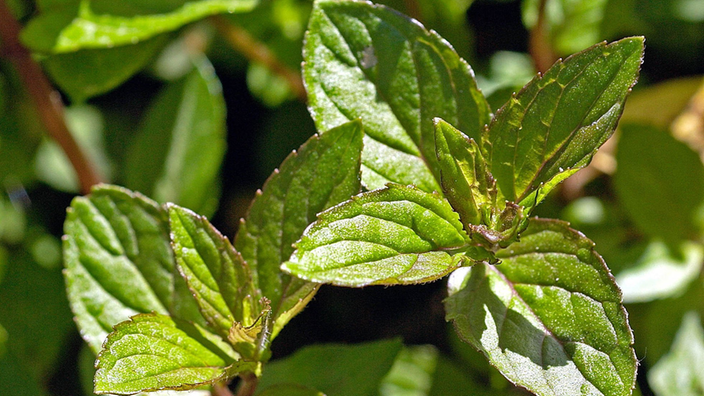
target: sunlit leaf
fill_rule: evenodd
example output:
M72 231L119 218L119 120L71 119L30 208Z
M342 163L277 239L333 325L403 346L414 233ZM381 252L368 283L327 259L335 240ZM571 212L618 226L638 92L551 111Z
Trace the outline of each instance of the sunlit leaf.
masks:
M431 281L446 275L462 263L462 254L452 254L451 250L466 247L468 239L456 214L445 200L437 194L430 194L411 186L391 185L384 188L361 194L320 214L317 221L311 225L296 246L296 250L282 268L301 278L316 282L359 287L371 284L407 284Z
M591 241L559 221L533 220L519 241L496 253L503 263L497 266L481 264L458 270L450 277L449 296L446 301L447 319L452 320L461 338L483 352L490 362L512 382L539 395L585 394L630 395L634 386L637 363L632 347L633 339L619 289L600 256L595 252Z

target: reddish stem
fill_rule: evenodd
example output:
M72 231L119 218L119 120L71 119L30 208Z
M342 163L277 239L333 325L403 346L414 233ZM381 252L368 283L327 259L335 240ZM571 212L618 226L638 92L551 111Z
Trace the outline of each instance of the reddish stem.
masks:
M529 52L538 71L544 73L558 59L551 44L547 32L546 9L547 0L541 0L539 4L538 17L537 23L530 33L529 42Z

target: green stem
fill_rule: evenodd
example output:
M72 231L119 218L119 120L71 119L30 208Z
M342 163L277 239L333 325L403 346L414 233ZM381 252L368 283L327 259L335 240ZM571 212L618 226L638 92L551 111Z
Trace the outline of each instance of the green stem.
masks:
M30 52L19 42L20 25L15 19L4 0L0 0L0 40L2 44L2 56L10 60L15 66L24 86L34 103L41 121L48 133L60 146L73 166L79 180L81 191L85 194L89 193L92 186L101 182L101 178L94 166L74 139L66 125L63 112L63 105L59 93L52 87L40 66L31 56Z

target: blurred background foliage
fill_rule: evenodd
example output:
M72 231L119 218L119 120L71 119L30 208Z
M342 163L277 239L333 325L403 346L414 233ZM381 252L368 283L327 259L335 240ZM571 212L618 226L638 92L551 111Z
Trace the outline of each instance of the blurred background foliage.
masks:
M207 215L225 235L233 236L254 192L284 157L316 131L305 107L305 92L300 80L301 46L312 2L308 0L199 0L2 0L23 27L20 39L61 94L67 127L103 181L124 185L162 202L172 201ZM596 156L591 166L567 181L538 208L538 215L563 218L594 240L623 290L641 361L637 395L700 395L704 390L703 278L704 235L704 2L697 0L390 0L382 2L419 20L445 37L473 67L480 85L495 110L536 73L554 61L600 41L644 34L647 47L641 78L627 104L618 133ZM14 64L7 37L0 39L0 379L1 395L91 395L93 353L84 346L70 316L61 273L61 236L65 209L80 190L80 180L60 146L50 137ZM273 345L274 360L283 358L274 369L295 377L296 360L310 352L303 346L327 342L351 343L401 337L406 347L390 342L368 346L390 353L394 364L370 395L437 395L484 394L519 394L473 349L456 338L443 319L444 282L412 287L351 289L323 287L309 307L288 326ZM350 361L370 358L362 352ZM354 370L343 363L338 370Z

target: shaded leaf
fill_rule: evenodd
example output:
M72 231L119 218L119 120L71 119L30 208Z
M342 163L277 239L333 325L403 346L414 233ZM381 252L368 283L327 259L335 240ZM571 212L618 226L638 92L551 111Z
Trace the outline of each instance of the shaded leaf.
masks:
M235 322L245 327L253 326L263 308L260 303L260 293L253 283L249 267L227 239L204 218L191 211L172 204L167 204L171 234L171 241L176 259L177 266L193 294L203 316L215 331L224 338L228 337Z
M490 120L490 109L475 83L473 72L467 63L457 55L453 48L437 34L424 28L417 22L383 6L361 1L317 1L310 19L304 50L304 77L309 95L309 106L318 130L325 130L352 119L361 118L365 128L365 148L363 154L363 182L370 189L383 187L387 182L415 185L426 192L439 191L439 176L435 154L433 118L439 117L456 126L471 138L480 141L485 126Z
M232 12L244 12L250 10L257 4L257 0L208 0L184 2L182 6L165 13L133 13L129 16L105 13L97 13L92 9L92 0L81 0L77 11L73 6L51 8L30 21L22 33L22 41L30 48L36 51L59 53L72 52L80 49L97 48L110 48L125 45L133 45L163 33L175 30L187 24L211 15ZM49 32L46 28L47 25L57 27Z
M632 348L633 338L619 290L601 257L594 251L592 242L562 222L536 219L531 222L519 241L496 254L504 262L498 266L478 265L456 271L450 278L448 298L446 302L447 319L452 320L458 333L464 340L483 352L488 358L510 381L539 395L580 394L629 395L634 386L637 362Z
M279 384L267 388L262 392L257 395L262 396L326 396L321 392L317 391L311 388L300 385L292 384Z
M69 301L82 336L97 355L103 341L114 325L127 319L135 314L153 312L172 315L201 324L203 320L182 278L177 272L169 239L168 214L154 202L139 194L116 186L100 185L94 188L91 195L74 199L68 211L64 227L65 236L63 242L66 287Z
M130 320L118 324L107 339L96 363L95 386L94 393L132 394L144 391L163 390L167 389L186 390L228 379L239 371L253 369L257 363L237 361L238 356L226 343L198 326L163 315L153 313L133 316Z
M617 153L618 168L614 178L614 186L621 204L630 217L641 230L649 234L674 243L702 232L696 221L696 213L704 202L704 168L698 155L685 144L676 140L666 131L647 126L625 125L622 130Z
M309 346L301 349L291 356L281 360L271 362L265 367L259 386L263 389L276 384L297 384L319 390L328 396L369 396L378 395L379 384L392 367L395 359L402 348L402 343L398 340L384 340L355 345L338 345L334 344Z
M484 148L490 156L488 160L502 198L531 208L545 197L557 184L588 164L596 150L611 136L622 111L625 98L636 81L643 54L644 38L626 38L610 44L602 43L557 63L542 76L536 77L498 111L489 129L489 137Z
M391 184L384 188L361 194L320 214L317 221L307 228L290 260L281 267L301 278L316 282L358 287L373 284L409 284L437 280L461 265L463 254L453 255L451 249L467 248L468 239L456 214L445 200L437 194L431 194L414 187Z
M218 174L226 149L226 110L220 82L208 60L203 57L196 62L194 70L181 80L170 85L154 102L145 116L140 132L133 142L126 160L124 179L127 187L141 192L160 202L172 202L207 215L216 209L219 195Z
M312 137L296 152L292 153L270 177L255 198L247 216L240 226L234 245L252 269L255 283L271 303L274 324L272 339L283 326L305 306L317 290L317 286L282 272L280 268L281 263L288 259L293 251L293 243L298 240L306 227L314 220L317 213L348 198L359 191L360 185L359 176L360 156L363 135L361 123L354 121L335 128L322 135Z
M704 386L704 332L699 315L695 311L690 311L684 317L680 328L677 333L675 340L669 353L662 358L648 373L648 383L659 396L679 396L700 395Z

